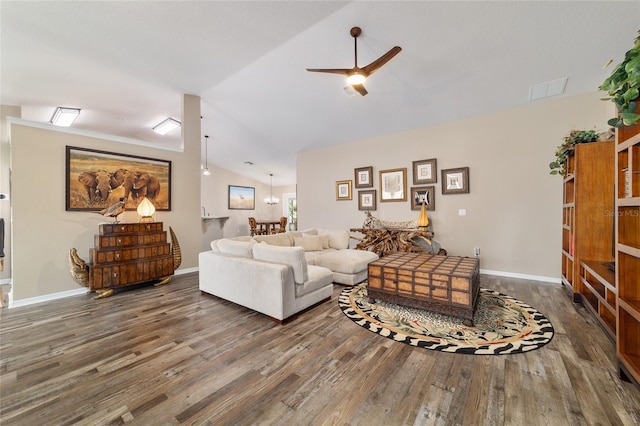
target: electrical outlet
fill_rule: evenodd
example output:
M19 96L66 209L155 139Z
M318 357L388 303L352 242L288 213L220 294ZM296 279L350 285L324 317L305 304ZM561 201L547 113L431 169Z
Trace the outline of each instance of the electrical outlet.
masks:
M480 255L480 249L479 247L475 247L474 249L474 253L475 257L479 257Z

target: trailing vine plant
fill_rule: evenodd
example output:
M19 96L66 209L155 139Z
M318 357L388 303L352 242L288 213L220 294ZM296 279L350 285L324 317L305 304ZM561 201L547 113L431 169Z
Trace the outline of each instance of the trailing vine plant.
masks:
M594 130L571 130L569 134L563 138L563 143L557 147L555 154L556 159L548 165L551 169L550 174L554 175L558 174L564 177L566 170L566 163L569 156L575 149L576 144L593 142L598 140L600 135Z
M610 100L615 104L618 110L618 116L608 120L608 124L615 127L630 126L634 124L640 120L640 114L637 113L638 104L638 100L640 93L640 34L635 40L635 44L630 50L626 52L624 60L613 70L611 75L599 86L599 89L607 92L610 97L601 100Z

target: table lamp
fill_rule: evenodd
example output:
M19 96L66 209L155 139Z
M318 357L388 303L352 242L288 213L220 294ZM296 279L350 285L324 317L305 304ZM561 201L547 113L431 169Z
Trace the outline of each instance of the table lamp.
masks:
M155 208L153 204L149 200L147 197L144 197L142 201L139 204L137 208L137 212L141 217L140 222L142 223L153 222L153 217L152 217L155 212Z

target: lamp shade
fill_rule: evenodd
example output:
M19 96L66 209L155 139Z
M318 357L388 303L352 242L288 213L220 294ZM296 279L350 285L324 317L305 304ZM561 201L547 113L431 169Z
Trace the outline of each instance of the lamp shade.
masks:
M142 221L146 221L151 218L155 211L155 207L146 196L139 204L137 208L137 213L142 217Z

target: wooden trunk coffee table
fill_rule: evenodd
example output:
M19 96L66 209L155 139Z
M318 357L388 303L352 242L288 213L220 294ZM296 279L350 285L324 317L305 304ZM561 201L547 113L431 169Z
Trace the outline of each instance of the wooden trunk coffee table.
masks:
M367 290L370 298L464 318L467 325L473 325L473 315L479 290L479 259L475 258L398 252L383 257L369 264Z

